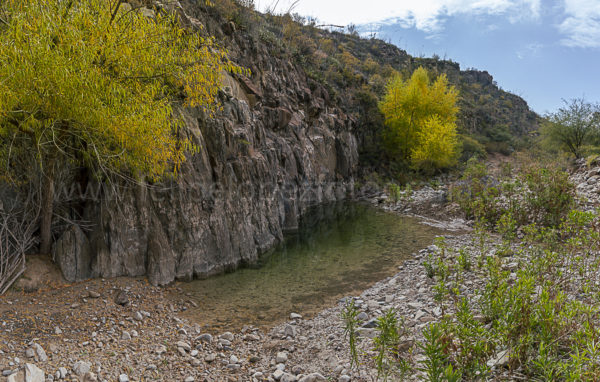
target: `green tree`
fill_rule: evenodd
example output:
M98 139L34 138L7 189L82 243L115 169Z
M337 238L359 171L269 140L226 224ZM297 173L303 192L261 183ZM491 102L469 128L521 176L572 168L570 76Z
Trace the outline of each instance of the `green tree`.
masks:
M408 161L417 169L428 170L449 167L455 163L458 151L458 140L456 130L456 122L458 110L457 104L458 92L454 87L449 85L445 74L440 75L432 82L426 69L420 67L415 70L410 78L406 81L398 74L394 76L388 84L386 93L380 105L382 111L385 117L385 129L383 133L384 146L388 155L397 160Z
M52 242L51 228L56 171L59 167L73 165L86 167L99 177L113 173L126 174L135 179L158 179L169 174L176 174L185 158L185 151L194 145L180 132L181 120L176 115L175 108L186 105L203 108L210 114L215 108L221 73L225 70L239 70L226 59L225 52L210 39L180 28L176 15L157 9L155 13L126 7L121 0L5 0L0 3L0 160L1 179L16 185L32 181L34 174L43 174L40 226L40 252L49 253ZM34 158L28 168L23 168L19 158Z
M600 105L587 102L582 98L577 98L569 101L563 100L565 105L553 113L546 114L546 120L542 128L542 136L552 144L558 145L578 158L583 156L583 146L589 143L593 138L597 137L600 126Z

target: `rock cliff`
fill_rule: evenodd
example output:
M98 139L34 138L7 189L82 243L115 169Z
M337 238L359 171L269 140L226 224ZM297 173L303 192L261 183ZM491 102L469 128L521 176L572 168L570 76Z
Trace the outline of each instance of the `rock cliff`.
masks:
M353 131L356 121L330 102L325 88L307 77L303 70L286 60L274 57L266 44L256 44L241 33L236 34L210 20L201 21L222 35L235 61L253 70L249 77L224 75L221 93L222 109L214 118L206 118L200 110L189 109L179 110L186 126L185 131L199 148L197 153L190 155L179 176L170 182L154 185L123 186L102 190L99 198L85 201L82 214L90 229L85 232L75 227L68 228L54 245L54 257L66 278L72 281L95 277L138 276L146 274L152 284L166 284L176 279L190 280L194 277L204 277L231 269L243 263L251 263L281 240L285 230L297 228L299 215L310 205L343 199L353 192L353 175L358 162L357 142ZM194 17L186 22L199 23Z

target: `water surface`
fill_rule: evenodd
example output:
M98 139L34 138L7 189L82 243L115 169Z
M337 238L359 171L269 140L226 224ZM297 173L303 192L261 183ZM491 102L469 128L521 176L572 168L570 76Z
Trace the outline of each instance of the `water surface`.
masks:
M270 253L262 257L256 266L240 269L228 274L182 284L183 292L191 294L191 298L199 306L188 311L183 315L209 328L234 330L249 325L267 328L287 319L292 311L307 317L335 303L340 297L360 293L378 281L396 273L397 267L419 249L431 244L436 235L442 234L442 230L419 223L418 219L403 216L383 211L362 203L346 202L322 206L312 210L302 219L298 233L286 235L285 241Z

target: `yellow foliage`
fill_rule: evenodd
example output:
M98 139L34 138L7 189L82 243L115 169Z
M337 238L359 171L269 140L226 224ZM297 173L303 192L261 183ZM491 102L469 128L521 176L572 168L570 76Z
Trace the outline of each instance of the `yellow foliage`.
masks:
M219 48L212 40L179 28L176 16L159 12L152 19L137 11L128 12L122 7L115 10L115 2L103 0L79 0L74 2L59 0L4 0L0 5L5 24L0 25L0 159L9 169L17 148L36 156L42 167L69 160L103 172L126 171L156 179L167 173L176 173L185 159L184 151L192 145L178 133L181 121L174 114L173 105L182 105L203 108L210 115L216 108L216 99L222 70L239 71L227 60L225 51Z
M411 158L413 165L417 168L427 171L431 171L441 168L447 168L456 164L457 158L458 139L456 126L451 123L443 123L437 115L433 115L425 120L423 127L418 133L418 140L419 144L412 149Z
M454 163L457 149L456 124L458 109L456 105L458 93L454 87L449 85L445 74L441 75L432 83L426 69L419 67L406 82L400 74L395 74L387 85L387 90L380 107L385 117L385 123L386 127L383 134L385 148L389 155L397 159L410 161L415 167L420 169L433 165L439 168L448 167ZM445 151L433 153L436 147ZM449 142L435 142L435 140L446 140Z

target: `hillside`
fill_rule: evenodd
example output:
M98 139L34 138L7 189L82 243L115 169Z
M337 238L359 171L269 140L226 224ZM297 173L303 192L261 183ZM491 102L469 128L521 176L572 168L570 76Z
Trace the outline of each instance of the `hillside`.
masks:
M522 98L501 89L488 72L475 70L461 70L457 63L437 58L414 58L403 50L382 40L362 38L356 34L331 32L300 16L261 14L252 10L252 1L217 0L214 6L200 6L194 1L182 2L189 11L196 10L196 17L201 18L200 10L211 16L203 19L210 34L222 35L221 30L231 33L222 40L232 47L232 52L240 51L245 43L255 47L265 43L269 48L269 54L288 60L291 65L301 67L313 81L324 86L328 92L327 103L340 105L352 117L359 121L356 133L360 143L360 151L369 157L378 156L377 138L384 122L376 104L384 92L387 79L396 71L408 75L421 65L435 74L446 73L451 83L461 90L459 128L463 135L468 137L465 145L466 155L481 148L469 138L475 139L489 152L509 153L523 144L529 133L537 128L538 117ZM235 59L252 70L253 78L260 76L260 69L245 55L236 55Z

